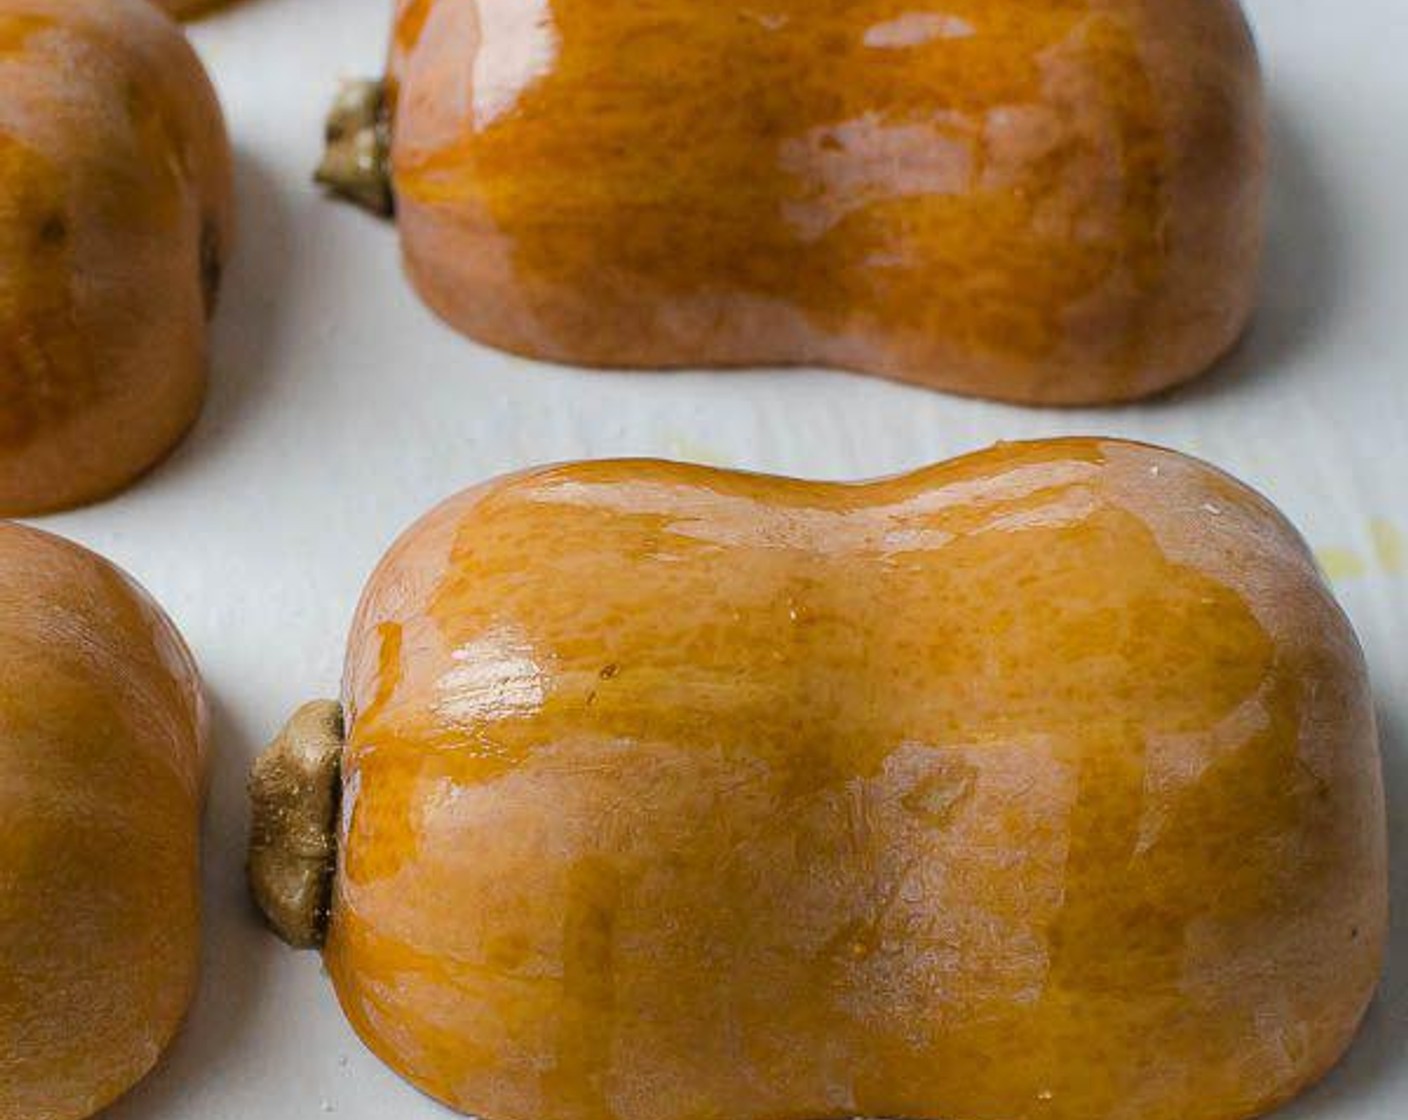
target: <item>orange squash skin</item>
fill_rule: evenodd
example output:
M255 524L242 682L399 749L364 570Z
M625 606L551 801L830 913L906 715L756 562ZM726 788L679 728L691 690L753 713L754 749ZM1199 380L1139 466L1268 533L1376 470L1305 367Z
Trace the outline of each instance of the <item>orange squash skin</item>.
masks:
M205 774L204 716L196 667L175 628L148 597L111 564L69 542L13 524L0 524L0 1120L81 1120L96 1113L147 1074L178 1028L195 989L199 946L199 822Z
M174 22L145 0L0 0L0 392L0 516L28 515L93 501L124 487L173 448L198 414L205 388L208 323L231 235L230 153L218 102L200 63Z
M1378 979L1386 928L1385 824L1376 732L1361 650L1299 537L1266 501L1218 471L1174 453L1110 440L1010 444L897 479L861 485L808 483L657 462L582 463L516 474L449 500L398 542L370 582L351 635L344 700L349 723L338 864L325 960L348 1018L376 1054L436 1099L486 1120L824 1120L864 1116L980 1120L1235 1120L1269 1110L1321 1076L1346 1048Z
M490 344L537 358L610 367L817 365L855 369L976 396L1046 404L1102 403L1154 394L1206 370L1240 335L1255 302L1265 175L1264 105L1256 50L1236 0L961 0L898 7L883 0L399 0L389 74L395 195L409 273L427 302L457 329Z

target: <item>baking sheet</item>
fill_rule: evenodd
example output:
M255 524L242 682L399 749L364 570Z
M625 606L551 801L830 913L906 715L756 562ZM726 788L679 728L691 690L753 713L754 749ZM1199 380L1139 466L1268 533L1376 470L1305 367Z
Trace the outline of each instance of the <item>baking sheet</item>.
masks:
M102 506L40 522L106 553L140 578L170 610L202 662L213 704L217 759L207 828L205 977L190 1024L163 1068L109 1114L110 1120L272 1120L324 1116L409 1120L450 1115L403 1084L362 1048L344 1022L315 955L288 952L260 927L243 893L244 775L255 752L302 699L336 694L344 637L363 579L399 530L439 498L497 472L547 460L629 454L657 455L818 477L873 477L1007 439L1085 432L1147 439L1206 457L1267 492L1302 528L1319 551L1365 643L1378 688L1397 862L1394 883L1400 919L1408 908L1408 424L1408 26L1401 0L1251 0L1269 74L1276 151L1273 220L1263 311L1249 342L1213 377L1157 403L1111 411L1037 411L966 401L850 375L800 371L648 375L574 372L515 359L465 342L435 321L401 280L393 231L351 209L322 201L309 182L328 100L339 75L377 74L388 27L390 0L248 0L197 25L192 35L216 77L237 149L241 236L218 322L213 392L203 421L176 456L134 490ZM1281 1115L1290 1120L1396 1120L1408 1114L1408 921L1396 922L1388 977L1356 1049L1329 1082Z

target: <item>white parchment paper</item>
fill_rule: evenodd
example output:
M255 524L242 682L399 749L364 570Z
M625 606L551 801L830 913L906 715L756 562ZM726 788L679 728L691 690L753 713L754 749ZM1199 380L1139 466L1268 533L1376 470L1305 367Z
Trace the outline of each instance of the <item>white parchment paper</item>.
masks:
M1162 402L1112 411L1041 412L966 401L850 375L813 372L594 374L528 363L468 343L434 321L401 278L393 232L356 211L322 201L308 179L319 152L324 110L338 76L379 73L391 0L248 0L199 24L192 35L216 77L237 148L241 236L219 319L212 397L201 424L174 458L132 491L99 507L42 522L98 549L135 573L167 606L195 648L214 702L217 760L208 822L206 972L190 1026L164 1067L109 1115L115 1120L279 1120L323 1116L408 1120L449 1115L400 1082L363 1049L344 1022L316 956L285 951L257 922L243 894L244 774L256 750L303 698L336 694L346 628L363 580L395 534L439 498L498 472L546 460L628 454L658 455L818 477L858 477L898 471L1004 439L1087 432L1141 438L1205 456L1267 492L1316 545L1365 643L1378 687L1397 856L1398 921L1388 977L1357 1048L1329 1082L1284 1114L1290 1120L1399 1120L1408 1114L1408 490L1408 15L1403 0L1250 0L1269 72L1276 150L1273 225L1262 315L1248 344L1217 374Z

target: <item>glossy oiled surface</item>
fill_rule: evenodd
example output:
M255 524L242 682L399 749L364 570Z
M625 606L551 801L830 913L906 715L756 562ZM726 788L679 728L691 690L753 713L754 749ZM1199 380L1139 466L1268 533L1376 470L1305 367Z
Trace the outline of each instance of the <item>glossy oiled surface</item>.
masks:
M194 992L198 947L198 823L204 772L203 718L196 670L180 638L160 610L113 566L73 544L15 525L0 525L0 1120L75 1120L92 1115L148 1072L174 1033Z
M434 1096L488 1120L807 1120L861 1116L980 1120L1230 1120L1270 1107L1321 1074L1346 1046L1376 980L1385 927L1384 815L1375 730L1360 650L1298 537L1262 499L1208 467L1171 453L1113 441L1075 440L1001 447L896 480L853 486L812 484L654 462L586 463L519 474L450 500L401 540L371 582L350 641L342 844L327 962L350 1020L379 1056Z
M1255 50L1236 0L597 0L400 0L391 65L395 186L409 269L426 299L455 326L484 341L533 356L607 366L822 364L865 370L959 392L1020 401L1095 402L1143 396L1201 372L1237 338L1254 301L1264 174L1263 107Z
M175 24L146 0L0 0L0 515L28 514L95 500L129 482L169 450L197 416L205 385L206 329L230 235L229 152L220 111L200 63Z

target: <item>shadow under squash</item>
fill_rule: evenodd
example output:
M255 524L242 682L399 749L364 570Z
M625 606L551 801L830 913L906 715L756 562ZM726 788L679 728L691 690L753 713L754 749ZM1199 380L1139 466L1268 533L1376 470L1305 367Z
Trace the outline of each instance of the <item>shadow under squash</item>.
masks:
M1329 1114L1338 1117L1356 1116L1372 1101L1402 1100L1408 1091L1408 1005L1404 1004L1408 994L1408 726L1381 715L1381 737L1389 818L1391 925L1387 953L1387 971L1357 1039L1349 1054L1322 1084L1276 1115L1277 1120L1319 1120ZM1371 1110L1363 1115L1380 1114Z
M1249 382L1272 381L1296 375L1340 377L1341 371L1296 362L1328 334L1340 308L1342 292L1346 290L1344 239L1346 235L1333 184L1303 124L1273 96L1270 111L1270 174L1266 242L1257 310L1252 325L1237 347L1206 375L1164 396L1164 401L1186 406Z
M188 1102L201 1100L224 1072L239 1064L243 1041L252 1027L260 995L266 933L251 914L244 885L246 820L245 767L255 748L250 736L207 686L210 715L211 772L209 797L203 831L203 920L201 977L197 996L187 1020L165 1057L147 1078L100 1116L104 1120L157 1120L199 1113Z
M203 472L206 457L218 455L227 441L256 429L254 415L262 408L274 408L272 380L278 367L275 357L292 298L289 289L296 279L288 262L296 244L289 204L274 172L250 152L237 146L234 159L236 212L234 244L222 280L217 308L210 330L209 386L201 417L166 463L157 468L155 481L166 485L186 471Z

